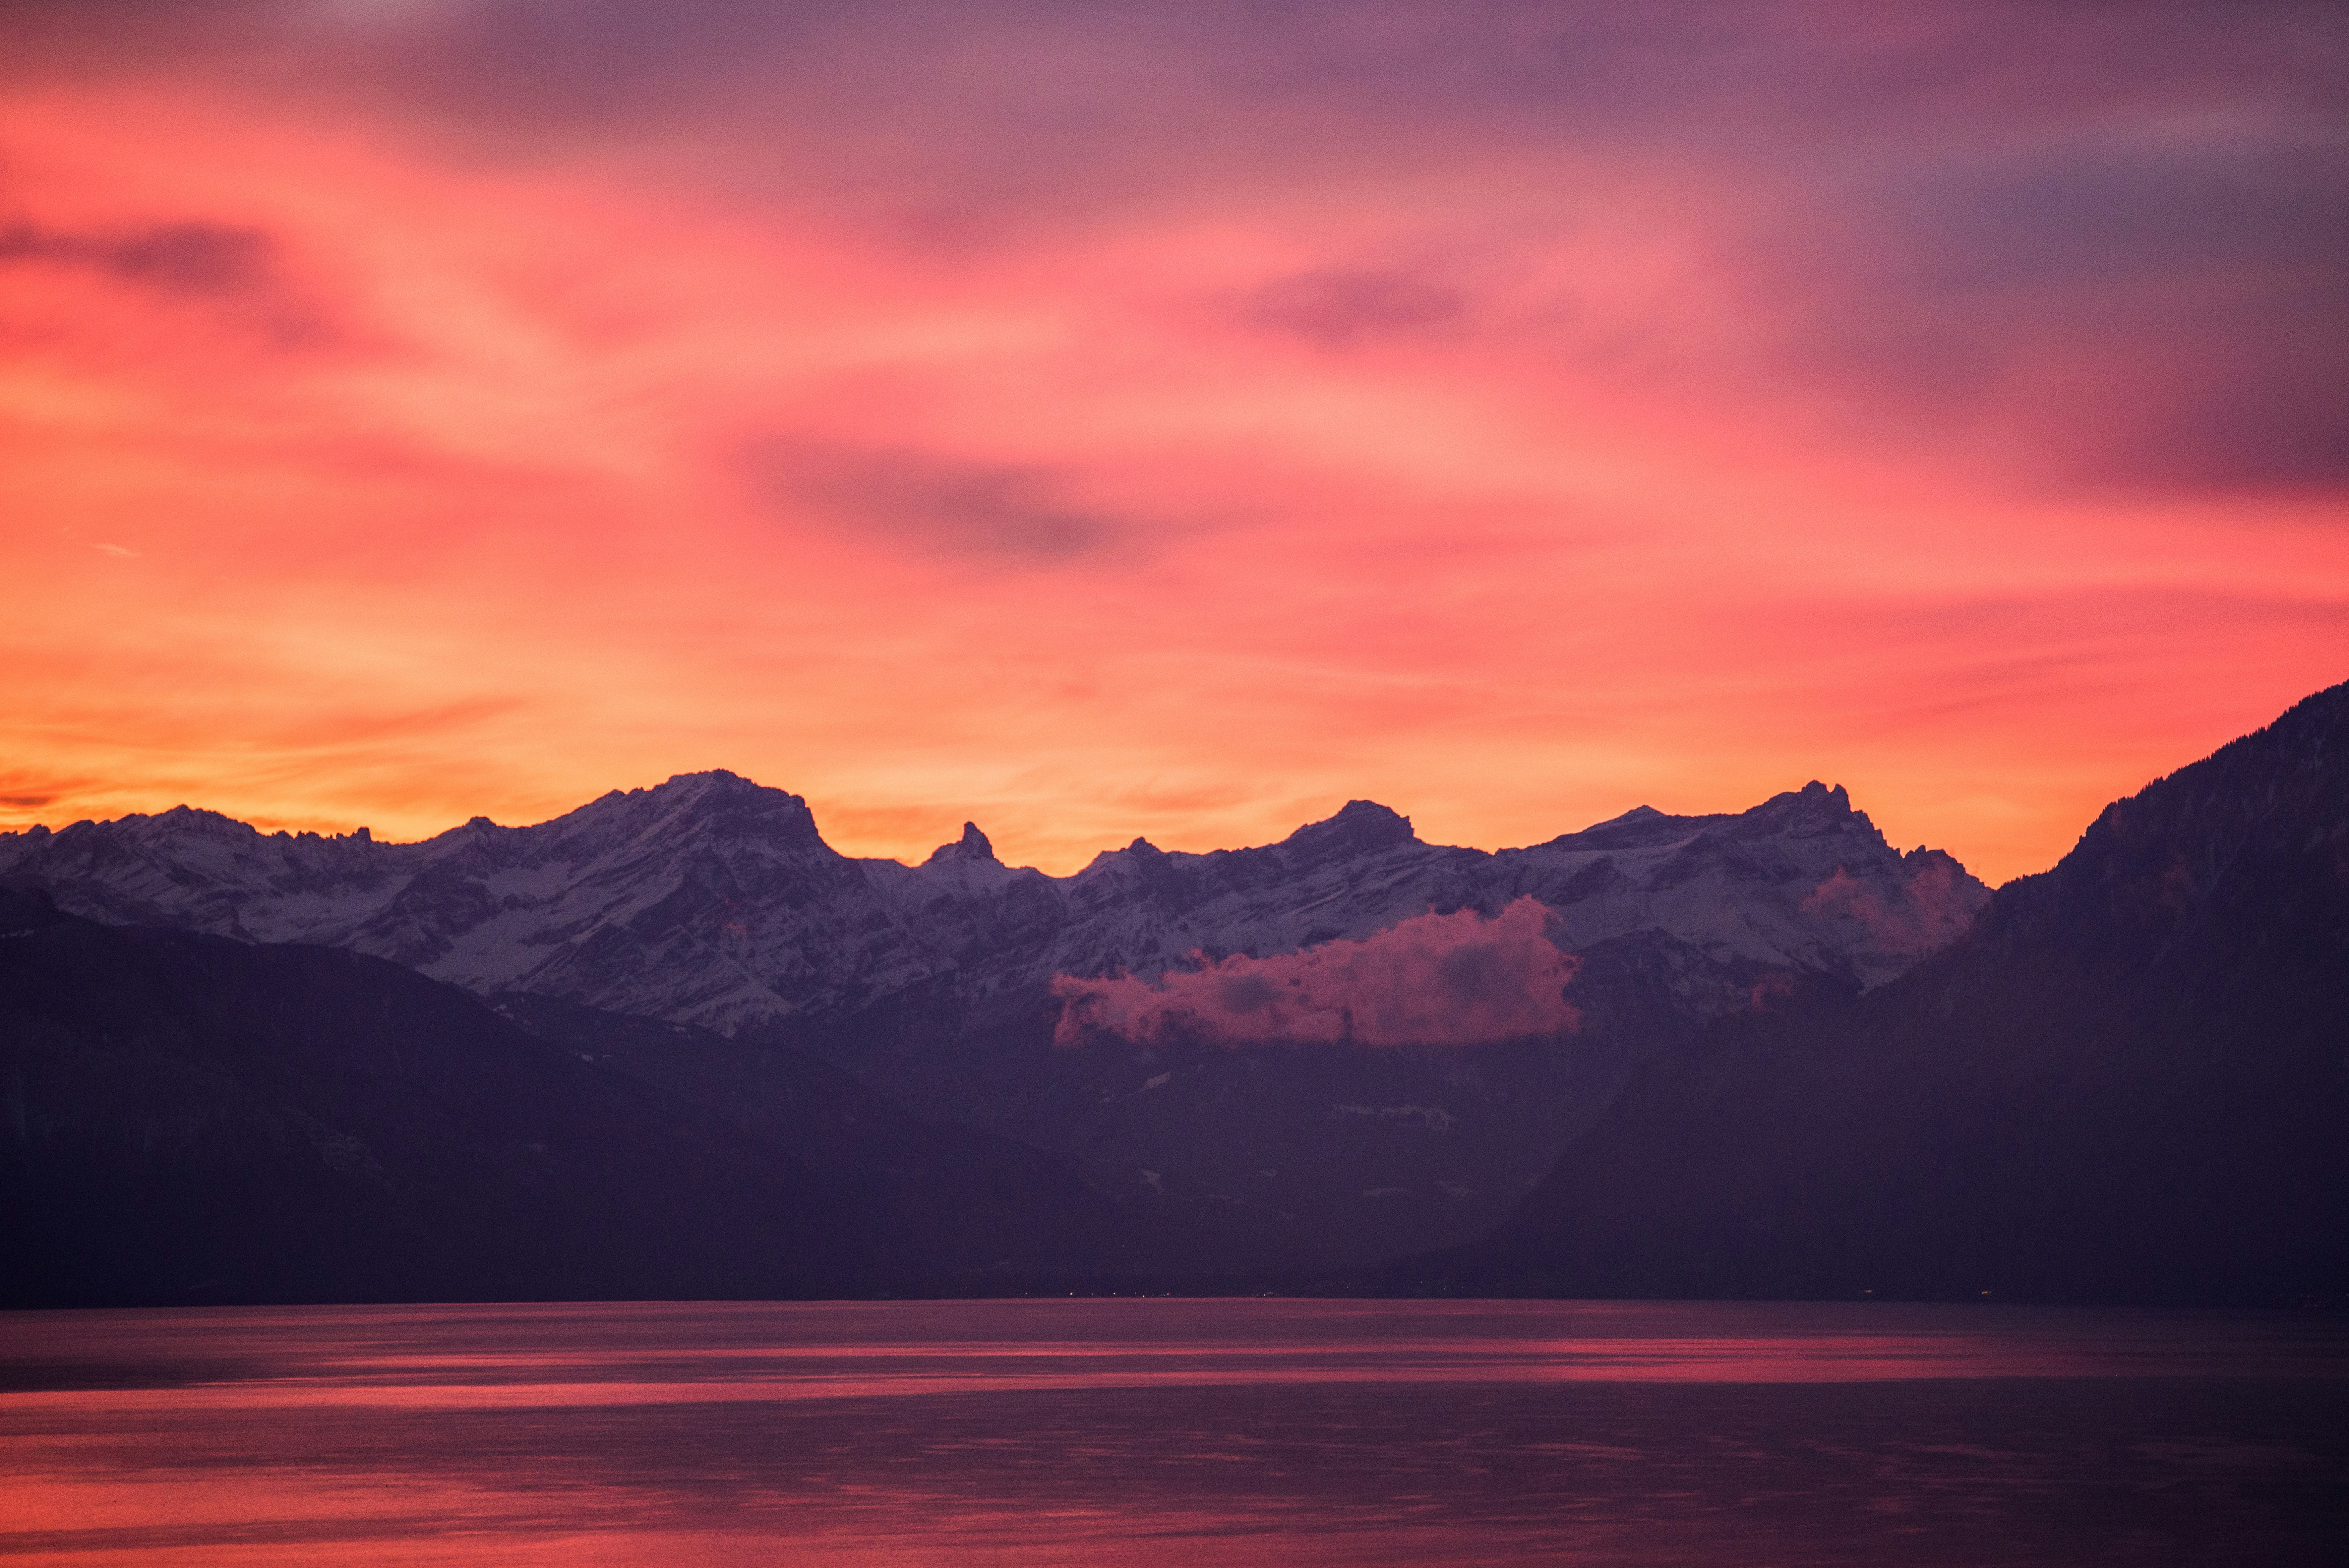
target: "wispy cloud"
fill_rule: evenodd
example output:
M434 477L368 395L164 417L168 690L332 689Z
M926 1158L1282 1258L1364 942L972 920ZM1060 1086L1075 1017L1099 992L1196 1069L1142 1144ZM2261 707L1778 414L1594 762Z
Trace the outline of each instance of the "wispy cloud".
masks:
M1067 479L1040 466L958 460L914 448L843 448L778 438L751 442L742 450L740 463L763 498L803 520L810 518L864 535L878 535L917 550L1012 564L1044 564L1130 546L1153 532L1146 522L1063 500Z
M1457 290L1407 271L1324 269L1275 278L1252 290L1241 300L1240 316L1249 324L1293 335L1326 348L1343 348L1378 338L1422 335L1460 321L1466 303Z
M22 220L0 226L0 264L43 264L87 268L111 277L170 292L202 295L235 293L263 286L273 281L275 248L268 236L257 231L201 223L176 223L111 234L47 230Z
M1190 848L1266 841L1350 796L1396 800L1434 841L1531 843L1631 806L1729 810L1831 773L1900 841L1944 844L1992 880L2051 863L2100 804L2336 679L2348 621L2349 19L2336 5L1413 4L988 5L470 0L398 5L19 0L0 57L0 707L26 766L110 784L53 809L208 804L254 815L425 833L481 812L513 819L695 767L729 766L805 794L850 850L919 856L978 815L1006 858L1066 871L1137 832ZM411 723L472 701L478 721Z

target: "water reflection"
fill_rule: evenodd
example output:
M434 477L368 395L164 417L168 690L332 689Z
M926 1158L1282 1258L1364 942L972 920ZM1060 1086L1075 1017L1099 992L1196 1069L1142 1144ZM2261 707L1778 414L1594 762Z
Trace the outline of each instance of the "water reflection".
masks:
M2341 1562L2349 1535L2349 1338L2338 1320L2284 1315L1842 1305L1091 1300L988 1303L645 1304L284 1309L17 1314L0 1320L0 1465L7 1478L0 1553L36 1562L1097 1563L1505 1563L1543 1558L1632 1563Z

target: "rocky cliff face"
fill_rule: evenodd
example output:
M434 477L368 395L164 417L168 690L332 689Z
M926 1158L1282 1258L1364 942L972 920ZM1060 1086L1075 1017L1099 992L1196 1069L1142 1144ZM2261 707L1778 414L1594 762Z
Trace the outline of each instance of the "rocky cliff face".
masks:
M379 956L481 993L521 992L813 1048L918 1110L1085 1157L1105 1179L1196 1200L1199 1257L1293 1258L1299 1244L1360 1257L1454 1240L1492 1220L1605 1105L1632 1064L1708 1020L1793 988L1872 989L1958 936L1990 895L1946 854L1894 851L1839 790L1814 784L1741 814L1679 818L1646 809L1537 846L1493 853L1421 843L1404 816L1361 801L1271 846L1195 856L1135 841L1065 878L1004 866L975 826L918 866L843 857L824 843L803 800L722 772L605 797L533 827L475 821L419 844L275 834L192 809L0 836L0 880L47 888L63 908L106 922L164 924L254 941L321 943Z

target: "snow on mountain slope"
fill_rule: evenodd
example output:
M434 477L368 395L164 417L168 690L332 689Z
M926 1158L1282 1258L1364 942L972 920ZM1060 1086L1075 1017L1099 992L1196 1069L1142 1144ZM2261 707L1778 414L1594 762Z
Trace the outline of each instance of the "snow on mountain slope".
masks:
M1031 995L1057 976L1154 978L1206 957L1267 957L1382 931L1415 916L1472 909L1488 917L1527 897L1552 911L1552 938L1569 951L1642 932L1666 937L1713 962L1818 971L1872 987L1961 932L1988 891L1940 851L1894 852L1841 791L1814 784L1740 815L1678 818L1646 809L1532 847L1489 853L1422 844L1397 813L1361 800L1271 846L1198 855L1164 852L1139 839L1063 879L1003 866L975 826L920 866L843 857L825 845L803 800L721 772L681 776L652 789L610 794L550 823L510 829L479 819L419 844L376 844L367 836L267 835L214 814L189 809L0 836L0 877L47 886L65 907L108 921L166 923L258 941L296 940L354 948L476 990L554 993L609 1009L735 1031L787 1018L840 1016L913 988L944 983L983 1012L990 998Z
M1466 1241L1488 1229L1604 1110L1637 1065L1726 1012L1877 986L1959 935L1988 892L1945 854L1894 851L1839 790L1813 784L1743 813L1679 818L1645 809L1537 846L1493 853L1421 843L1402 815L1360 800L1270 846L1205 854L1167 853L1138 839L1064 878L1004 866L975 826L919 865L843 857L823 843L803 800L720 772L605 797L533 827L476 821L419 844L275 834L190 809L0 837L0 882L46 886L65 908L108 921L170 923L243 939L351 947L485 993L528 993L805 1046L925 1117L962 1123L1075 1158L1099 1187L1148 1198L1157 1253L1167 1266L1351 1263Z
M1714 958L1840 972L1864 986L1880 983L1960 933L1989 892L1945 854L1924 849L1899 856L1844 795L1815 783L1741 815L1680 818L1646 809L1535 847L1488 853L1420 844L1405 817L1361 800L1268 848L1168 856L1143 843L1101 857L1070 881L1069 897L1081 931L1060 950L1060 973L1157 975L1195 950L1269 956L1338 938L1361 939L1417 914L1471 907L1490 917L1518 898L1532 897L1553 910L1560 945L1571 950L1650 929L1667 933Z

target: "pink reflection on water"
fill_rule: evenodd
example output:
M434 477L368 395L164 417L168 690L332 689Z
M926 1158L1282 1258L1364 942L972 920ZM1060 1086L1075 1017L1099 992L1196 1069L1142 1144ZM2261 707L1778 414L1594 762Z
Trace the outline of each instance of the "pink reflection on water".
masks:
M1902 1537L1904 1562L1990 1562L1965 1531L2062 1480L2117 1426L2142 1448L2146 1386L2266 1389L2185 1432L2177 1452L2266 1455L2231 1463L2266 1486L2302 1452L2265 1428L2281 1386L2342 1390L2342 1333L2274 1315L1671 1303L1076 1302L429 1307L20 1314L1 1322L0 1470L7 1490L0 1553L33 1563L1498 1563L1561 1556L1633 1563L1883 1561L1882 1521L1961 1509L1939 1542ZM2155 1510L2215 1482L2117 1449L2119 1469L2075 1478L2094 1496L2155 1485ZM2102 1562L2076 1541L2038 1561Z
M340 1406L470 1408L638 1405L896 1397L992 1391L1351 1383L1718 1382L1764 1384L2028 1376L2071 1377L2125 1375L2105 1355L2077 1345L2019 1345L1989 1336L1847 1335L1836 1337L1350 1341L1317 1345L1104 1346L1078 1343L1026 1345L969 1342L914 1352L904 1346L789 1345L669 1351L632 1350L616 1361L557 1354L385 1355L327 1360L302 1375L164 1388L15 1394L0 1401L2 1409L262 1409ZM702 1376L634 1377L629 1371L662 1362L710 1363ZM745 1374L742 1362L762 1364L772 1370ZM844 1369L838 1364L888 1363L887 1366Z

